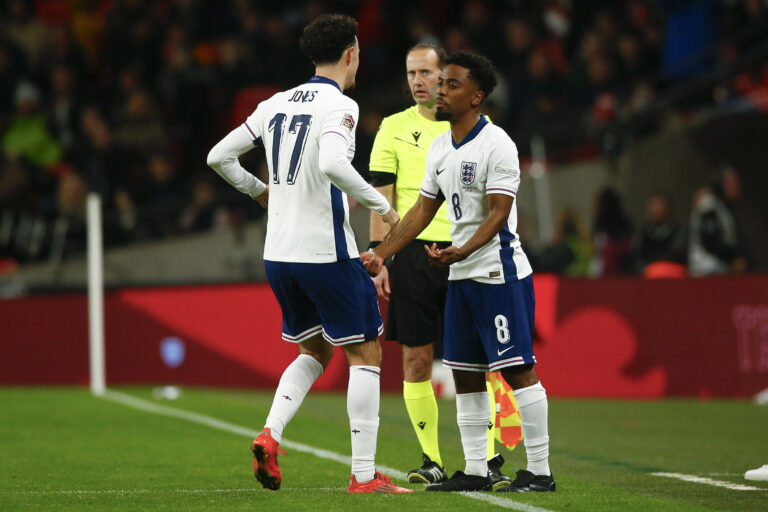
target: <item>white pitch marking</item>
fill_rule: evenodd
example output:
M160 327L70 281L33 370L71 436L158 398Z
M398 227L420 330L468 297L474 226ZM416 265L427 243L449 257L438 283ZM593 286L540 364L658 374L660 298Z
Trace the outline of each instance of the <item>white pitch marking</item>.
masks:
M252 429L230 423L205 415L160 405L119 392L109 390L101 397L141 410L157 414L181 419L253 438L260 433ZM283 447L310 454L347 465L351 465L351 458L337 453L288 440L283 438L279 444ZM377 465L378 471L402 480L407 480L407 474L395 469Z
M188 494L211 493L226 493L253 492L258 489L249 488L251 489L94 489L46 491L23 491L18 494L43 495L117 495L140 494L164 494L169 493Z
M261 492L261 490L256 488L244 488L242 489L97 489L34 491L21 491L17 494L36 495L118 495L141 494L165 494L172 493L177 494L242 493ZM286 490L303 491L332 491L345 490L347 487L327 487L305 488L295 488L285 487ZM2 493L14 494L14 491L6 491Z
M657 472L653 473L650 473L651 475L677 479L688 482L703 484L735 490L742 491L764 491L764 489L757 487L716 480L710 478L678 473Z
M515 510L526 512L551 512L549 510L522 503L516 502L490 494L478 492L460 492L459 494L505 508Z
M205 415L160 405L119 392L107 390L105 394L97 397L112 401L147 412L182 419L221 430L254 438L259 433L254 430L227 422ZM487 502L503 508L528 512L553 512L547 509L539 508L495 496L478 493L458 493L469 498ZM345 464L350 466L351 462L350 457L326 450L315 448L304 444L282 439L281 446ZM395 469L377 465L377 469L384 474L402 480L407 480L407 474Z

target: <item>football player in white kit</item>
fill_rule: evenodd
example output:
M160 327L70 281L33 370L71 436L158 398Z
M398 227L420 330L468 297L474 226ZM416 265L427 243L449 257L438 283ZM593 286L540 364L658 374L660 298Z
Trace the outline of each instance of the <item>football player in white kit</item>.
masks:
M528 462L527 469L518 471L517 478L498 492L554 491L556 486L549 467L548 407L546 393L533 368L536 361L533 353L534 295L531 267L516 234L517 216L514 200L521 179L516 145L501 128L491 124L479 114L480 106L496 84L491 62L483 56L457 51L447 59L438 83L437 120L449 120L451 129L433 141L426 159L426 171L419 199L382 243L363 257L369 270L375 272L382 261L398 251L419 234L434 216L442 202L446 201L453 245L443 249L424 245L431 265L450 266L444 333L444 365L452 368L456 386L457 416L466 462L465 471L457 471L448 481L427 487L427 491L467 491L490 490L486 460L487 427L490 417L485 380L485 371L500 371L513 389L519 407Z
M251 116L216 145L208 154L208 162L228 183L269 207L264 257L268 280L281 306L283 317L283 340L298 344L299 356L284 370L263 430L252 444L255 476L266 489L279 490L282 475L277 461L283 431L298 409L311 386L329 364L335 345L342 346L350 366L347 402L352 444L350 493L411 493L376 471L374 462L379 418L381 349L378 338L383 328L375 288L362 264L349 222L348 194L380 215L387 224L394 225L400 218L384 197L362 179L350 163L354 152L358 105L342 92L353 87L359 60L356 20L344 15L322 15L306 26L300 39L300 48L316 65L315 75L306 83L278 94L259 104ZM263 143L270 173L269 187L240 166L238 156Z

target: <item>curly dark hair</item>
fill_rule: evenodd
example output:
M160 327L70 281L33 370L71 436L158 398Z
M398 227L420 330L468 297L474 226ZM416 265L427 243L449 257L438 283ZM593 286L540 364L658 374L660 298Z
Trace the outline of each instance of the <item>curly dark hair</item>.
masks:
M497 84L497 80L494 73L493 64L489 59L481 55L463 51L457 51L445 60L445 66L453 64L465 68L469 71L469 76L478 86L479 90L484 91L484 99L489 96Z
M316 65L331 63L336 63L341 57L344 51L355 44L358 25L356 20L346 15L338 14L325 14L318 17L305 27L299 40L300 50Z

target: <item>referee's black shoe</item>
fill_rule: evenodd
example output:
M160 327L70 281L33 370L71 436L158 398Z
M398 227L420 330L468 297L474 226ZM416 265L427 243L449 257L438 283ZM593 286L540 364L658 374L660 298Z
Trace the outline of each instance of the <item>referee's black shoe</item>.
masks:
M505 462L503 457L499 452L496 455L487 461L488 470L488 474L493 490L496 491L511 484L512 480L501 472L501 467Z
M552 475L535 475L529 471L525 470L519 470L516 475L516 479L509 485L498 490L498 492L551 492L556 490L556 484Z
M423 463L422 467L410 471L407 476L409 483L418 483L431 484L443 482L447 480L445 469L430 459L430 457L423 453Z
M425 491L450 492L475 491L488 491L492 490L490 479L486 476L468 475L461 471L456 471L451 478L442 483L430 485L426 487Z

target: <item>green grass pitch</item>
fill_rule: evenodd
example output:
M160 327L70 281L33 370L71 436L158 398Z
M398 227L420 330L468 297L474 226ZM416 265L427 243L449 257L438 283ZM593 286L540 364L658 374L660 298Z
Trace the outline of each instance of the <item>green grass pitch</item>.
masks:
M0 510L127 510L386 511L522 510L530 512L557 511L768 511L768 482L748 482L742 477L745 470L768 463L768 408L743 401L662 400L658 401L550 400L551 465L559 487L555 493L518 495L485 493L475 496L422 492L422 486L406 484L417 492L409 495L346 495L349 466L290 448L280 460L283 471L283 488L276 492L263 490L252 476L249 435L133 408L76 388L0 388ZM185 389L177 401L157 401L149 388L131 388L118 391L151 403L200 414L254 431L262 426L272 399L272 393L225 390ZM348 456L349 438L344 394L311 393L283 436L289 440ZM420 451L399 395L383 395L377 464L405 472L420 463ZM464 468L453 400L439 400L441 450L449 472ZM760 489L739 490L657 476L653 472L681 473ZM512 453L504 449L506 475L524 466L525 454L521 446Z

